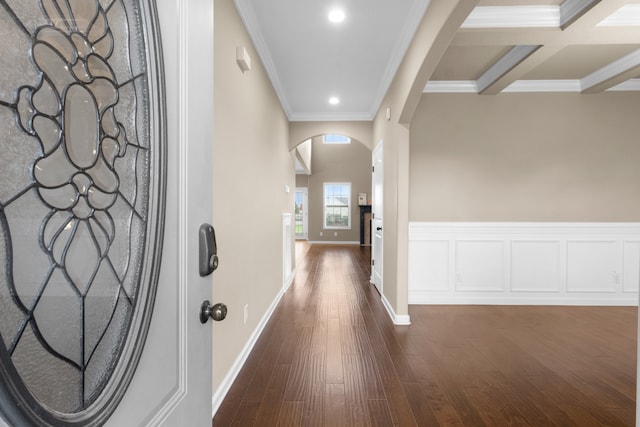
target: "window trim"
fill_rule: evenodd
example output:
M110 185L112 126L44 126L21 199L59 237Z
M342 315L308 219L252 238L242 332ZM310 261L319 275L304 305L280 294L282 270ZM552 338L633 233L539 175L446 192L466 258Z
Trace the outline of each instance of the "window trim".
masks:
M346 230L351 230L352 228L351 224L352 210L352 182L323 182L323 229ZM346 226L327 225L327 213L326 194L327 186L331 185L343 185L348 186L349 192L348 202L347 206L348 212L348 222Z

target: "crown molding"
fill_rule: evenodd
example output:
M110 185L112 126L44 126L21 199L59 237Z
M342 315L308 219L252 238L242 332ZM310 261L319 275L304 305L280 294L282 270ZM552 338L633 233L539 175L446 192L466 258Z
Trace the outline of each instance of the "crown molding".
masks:
M332 121L372 121L374 117L367 112L354 112L336 113L332 112L308 113L293 113L289 119L292 122L297 122Z
M511 93L542 92L574 92L578 93L581 92L580 80L518 80L513 83L502 91L503 92Z
M462 25L461 28L465 29L478 28L507 28L530 27L560 27L561 17L560 6L554 5L543 5L541 6L479 6L474 9Z
M265 41L253 8L248 0L233 0L244 26L248 33L261 60L262 64L266 71L270 79L284 111L288 118L291 118L292 112L286 97L275 66L273 61L267 44Z
M502 91L504 93L532 93L555 92L565 92L578 93L582 92L582 85L580 80L575 79L571 80L519 80L514 82ZM425 87L422 93L478 93L476 81L429 81ZM640 91L640 79L631 79L620 84L608 89L608 91Z
M393 50L392 56L387 64L383 77L374 97L372 107L369 113L370 117L375 117L386 94L407 51L418 27L430 3L430 0L423 2L415 1L410 11L407 22L403 29Z
M422 93L478 93L478 89L476 81L464 81L428 81Z
M608 89L608 91L640 91L640 79L631 79L626 81Z

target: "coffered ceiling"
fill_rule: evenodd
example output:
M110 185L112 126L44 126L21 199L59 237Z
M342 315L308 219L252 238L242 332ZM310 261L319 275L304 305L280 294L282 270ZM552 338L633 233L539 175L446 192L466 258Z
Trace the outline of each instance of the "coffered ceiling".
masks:
M512 91L543 92L554 91L596 93L608 90L640 90L640 0L481 0L458 31L423 91L452 93L469 92L489 96ZM369 120L373 118L424 13L429 13L429 0L340 0L330 1L270 0L234 0L290 120ZM335 24L326 18L334 6L345 12L345 20ZM339 97L339 104L329 104L329 97Z

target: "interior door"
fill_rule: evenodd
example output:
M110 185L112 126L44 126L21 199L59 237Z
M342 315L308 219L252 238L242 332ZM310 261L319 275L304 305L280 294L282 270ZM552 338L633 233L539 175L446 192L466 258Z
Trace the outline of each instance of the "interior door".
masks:
M372 156L372 218L372 229L373 233L372 246L372 281L380 293L383 294L383 197L383 180L384 176L383 157L383 143L381 142L374 150Z
M199 318L201 303L212 298L212 275L201 277L199 270L199 226L212 221L213 2L209 0L123 1L89 1L46 0L29 2L0 1L0 46L26 46L33 57L13 64L18 71L5 74L0 90L15 82L19 90L0 91L0 122L3 134L0 161L3 172L0 199L0 291L0 362L0 392L22 394L28 405L39 400L64 405L68 390L48 385L54 377L64 383L64 375L70 374L68 383L79 382L80 399L88 399L87 410L79 418L72 415L45 419L38 423L16 424L10 405L0 404L0 426L16 425L211 426L212 390L212 322L203 325ZM118 257L125 259L122 275L157 276L157 291L147 298L146 310L129 315L132 324L146 323L149 332L121 342L122 354L136 354L137 363L123 364L106 349L99 352L99 347L121 328L102 327L118 321L120 300L128 284L119 275ZM37 392L8 390L6 379L12 375L11 356L22 349L39 352L65 369L48 368L29 379ZM163 207L163 226L144 229L150 221L138 205L143 189L130 196L125 189L136 188L139 176L163 176L152 182L147 204ZM151 37L159 31L161 43L154 43L158 60L141 65L140 41L124 38L110 26L133 28L137 18L147 23L135 36ZM98 398L85 391L91 382L84 378L93 362L114 367L105 381L97 373L95 381L106 384ZM17 256L31 248L19 238L35 233L41 247L33 246L33 253L44 252L22 273L15 272L24 259ZM150 148L135 143L132 135L150 131L152 139L166 131L166 150ZM114 107L127 87L133 87L132 114ZM143 112L137 100L148 97L164 123L149 124L158 118ZM115 277L116 308L102 309L114 298L105 294L92 295L91 289L103 291L112 281ZM35 200L45 219L26 218L18 213L29 212L27 199ZM68 338L78 329L99 331L96 345L82 331L80 344ZM124 226L109 209L117 205L132 215ZM134 261L150 252L157 254L138 274ZM163 96L149 95L144 87L155 76ZM93 399L109 407L106 418L96 417ZM95 147L83 145L83 139L76 135L94 132ZM78 328L70 318L76 305L82 309ZM135 235L143 235L147 246L136 250ZM72 188L72 207L65 205L65 188ZM139 173L125 183L127 164ZM122 226L130 233L126 241L117 240ZM9 155L25 160L26 174ZM67 331L55 328L59 325L71 325L69 334L59 340ZM41 264L46 276L35 276ZM98 192L113 187L110 194ZM132 161L121 163L115 156ZM126 24L114 23L121 17ZM136 299L135 291L126 298Z

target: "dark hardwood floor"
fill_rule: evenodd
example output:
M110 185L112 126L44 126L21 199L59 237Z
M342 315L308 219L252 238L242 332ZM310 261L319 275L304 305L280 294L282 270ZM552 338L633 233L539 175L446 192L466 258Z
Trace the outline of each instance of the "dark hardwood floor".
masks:
M412 326L393 326L375 289L369 283L369 250L365 248L315 245L299 259L296 280L283 298L213 420L213 426L522 426L634 426L635 420L637 309L630 307L467 306L410 306Z

